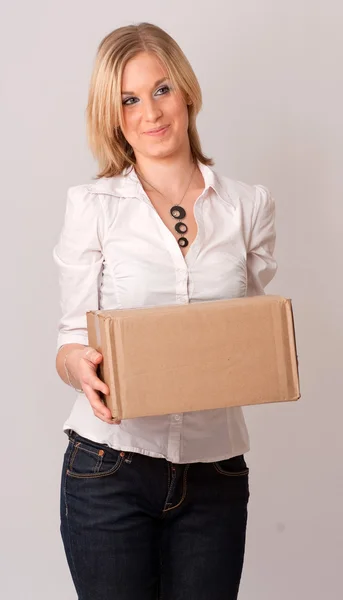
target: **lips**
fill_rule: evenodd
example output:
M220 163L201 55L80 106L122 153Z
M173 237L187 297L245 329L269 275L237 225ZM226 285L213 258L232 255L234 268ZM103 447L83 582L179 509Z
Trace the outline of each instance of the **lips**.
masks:
M168 129L169 125L165 125L167 126L163 126L144 132L148 135L158 135L162 134Z

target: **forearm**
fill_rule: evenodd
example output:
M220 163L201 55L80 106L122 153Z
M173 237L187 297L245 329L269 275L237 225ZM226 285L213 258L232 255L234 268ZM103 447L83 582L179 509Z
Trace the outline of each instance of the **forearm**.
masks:
M75 375L75 361L79 359L81 353L86 346L81 344L74 343L70 343L62 346L59 350L56 356L56 369L61 379L68 385L73 384L71 385L79 390L81 386L80 381L78 381ZM65 359L69 375L70 381L69 382L65 367ZM67 354L68 356L66 360Z

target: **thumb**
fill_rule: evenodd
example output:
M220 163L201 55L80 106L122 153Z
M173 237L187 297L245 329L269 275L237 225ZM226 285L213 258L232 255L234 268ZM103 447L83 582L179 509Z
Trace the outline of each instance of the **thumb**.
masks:
M92 348L89 348L85 354L85 358L90 361L94 363L98 363L101 361L102 357L101 353Z

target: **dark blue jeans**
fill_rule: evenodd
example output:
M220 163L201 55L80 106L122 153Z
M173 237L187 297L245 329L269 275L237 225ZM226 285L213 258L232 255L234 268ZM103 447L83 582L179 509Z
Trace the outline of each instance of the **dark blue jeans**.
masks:
M61 533L70 570L80 600L237 600L243 563L249 492L248 471L243 455L215 463L173 464L167 461L134 453L121 452L91 441L71 432L63 466L61 490Z

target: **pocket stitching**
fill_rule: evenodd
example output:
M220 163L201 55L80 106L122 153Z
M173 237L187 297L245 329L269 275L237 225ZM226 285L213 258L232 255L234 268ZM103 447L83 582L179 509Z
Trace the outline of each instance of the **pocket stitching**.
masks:
M100 473L78 474L72 472L73 465L78 451L81 449L85 451L96 455L97 453L89 451L81 446L81 442L75 443L75 447L66 472L70 476L76 478L97 478L113 474L119 469L123 461L125 454L121 455L120 453L115 464L111 469L105 472ZM102 459L95 465L94 469L100 469L102 462L103 457L99 457Z
M74 449L72 454L70 458L68 467L67 472L72 468L76 454L77 454L78 448L80 446L80 442L73 442L74 446Z
M73 454L72 460L70 461L69 468L72 469L73 465L76 455L80 450L97 457L97 461L93 469L95 473L99 471L103 461L103 454L101 455L97 452L85 448L82 442L77 442L76 445L77 446Z
M218 464L219 463L214 462L213 465L217 472L223 475L230 477L240 477L249 474L249 468L247 468L242 471L236 472L228 472L223 470Z
M74 478L96 478L108 476L115 473L120 467L123 461L123 457L118 457L118 459L116 463L113 468L108 471L96 474L95 473L85 474L76 474L67 469L67 475Z

